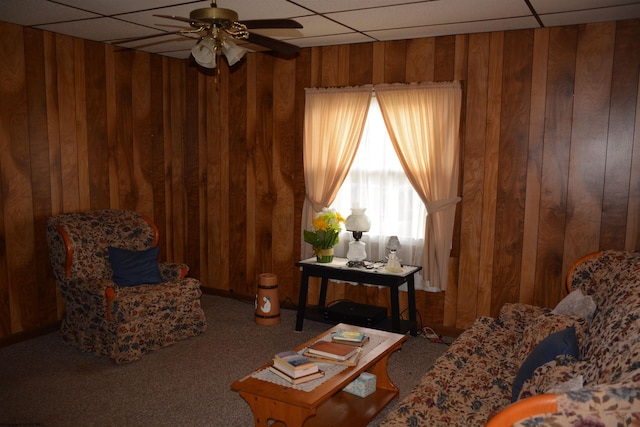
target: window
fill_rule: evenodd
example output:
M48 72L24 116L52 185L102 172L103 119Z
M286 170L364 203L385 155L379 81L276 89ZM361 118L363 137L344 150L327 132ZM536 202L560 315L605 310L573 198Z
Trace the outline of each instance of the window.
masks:
M332 206L347 215L354 204L367 209L375 225L365 236L364 241L369 243L369 259L384 260L384 246L388 237L397 233L403 245L399 255L403 263L424 266L424 288L445 290L447 286L451 245L455 216L455 206L461 199L457 196L459 168L459 128L462 90L459 82L438 83L382 84L374 87L344 88L305 88L305 118L303 150L306 195L302 213L302 231L311 225L314 214L333 200ZM429 217L418 212L424 208L418 198L414 199L408 185L401 185L394 181L398 174L381 171L379 165L395 157L384 152L387 147L391 150L391 144L368 147L368 142L383 132L369 128L365 144L359 148L358 140L366 120L373 89L387 118L386 123L394 136L394 144L401 152L402 163L406 168L406 174L416 186L416 192L429 210ZM357 161L347 183L343 183L354 158L368 155L372 157ZM378 113L374 102L370 121L382 123ZM428 225L427 245L419 227L423 226L421 219ZM345 255L345 244L349 239L345 238L335 254ZM335 200L339 184L347 194ZM310 255L312 249L302 246L301 253ZM367 195L357 192L367 188Z
M367 259L374 261L385 260L385 245L389 237L397 235L403 248L398 252L402 263L417 265L422 264L422 249L424 245L424 231L426 210L422 201L411 185L401 166L392 144L377 101L374 95L371 101L363 135L353 164L332 206L345 217L349 215L352 207L367 208L366 213L371 221L371 230L364 234L362 239L367 245ZM339 245L335 248L337 256L346 256L348 242L352 239L351 233L342 232Z

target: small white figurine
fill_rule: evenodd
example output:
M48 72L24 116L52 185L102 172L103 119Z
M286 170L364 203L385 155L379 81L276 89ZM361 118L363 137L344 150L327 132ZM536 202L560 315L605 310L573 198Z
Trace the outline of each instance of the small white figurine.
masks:
M396 253L395 252L391 252L387 257L387 263L385 269L391 272L399 273L403 271L402 267Z

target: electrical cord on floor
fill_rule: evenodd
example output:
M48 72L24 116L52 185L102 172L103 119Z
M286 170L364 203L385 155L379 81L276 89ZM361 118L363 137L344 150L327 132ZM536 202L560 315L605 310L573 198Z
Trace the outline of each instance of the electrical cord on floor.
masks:
M442 336L437 334L432 328L428 327L423 327L420 331L419 335L420 335L424 337L430 341L434 343L438 343L443 344L449 346L450 344L444 341L443 342Z

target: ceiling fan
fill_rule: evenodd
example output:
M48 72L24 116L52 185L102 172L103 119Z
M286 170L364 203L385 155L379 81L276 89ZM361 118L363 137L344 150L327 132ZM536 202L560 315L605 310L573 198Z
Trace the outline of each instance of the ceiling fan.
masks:
M198 64L206 68L215 68L217 56L224 54L230 66L236 64L243 56L246 50L236 45L233 40L245 40L250 43L265 47L276 54L283 57L294 57L299 51L299 47L273 38L250 32L249 30L260 29L289 29L302 28L301 24L291 19L267 19L239 21L237 13L231 9L219 8L215 0L213 0L210 7L197 9L190 12L189 18L171 15L154 15L154 16L186 22L192 27L177 31L132 38L116 41L116 43L124 43L171 34L200 34L200 39L192 49L192 55Z

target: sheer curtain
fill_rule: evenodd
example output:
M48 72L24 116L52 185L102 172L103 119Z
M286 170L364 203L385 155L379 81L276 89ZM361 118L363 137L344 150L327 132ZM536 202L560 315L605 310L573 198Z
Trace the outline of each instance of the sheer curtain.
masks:
M352 207L366 208L366 213L371 221L371 230L363 234L362 241L366 243L367 259L374 261L384 261L388 253L385 247L390 236L398 236L401 246L398 255L402 263L421 266L424 242L424 231L426 211L424 204L412 187L398 159L388 133L375 94L371 101L365 127L359 148L347 178L340 189L332 205L337 210L345 217L349 215ZM344 231L340 237L340 242L335 250L337 256L345 257L348 250L348 242L352 240L351 233ZM416 284L420 283L420 278L416 276Z
M306 89L304 134L303 139L303 159L306 193L302 215L302 229L311 229L313 216L323 208L331 205L351 166L361 138L370 103L372 88L370 86L355 88L329 89ZM301 252L303 259L312 256L312 247L302 239Z
M459 82L439 84L379 85L375 87L376 92L384 120L400 162L411 183L420 196L427 209L423 258L422 262L424 279L429 282L429 287L436 287L442 290L447 289L449 257L451 248L456 205L461 199L457 196L459 168L459 128L461 104L461 87Z

